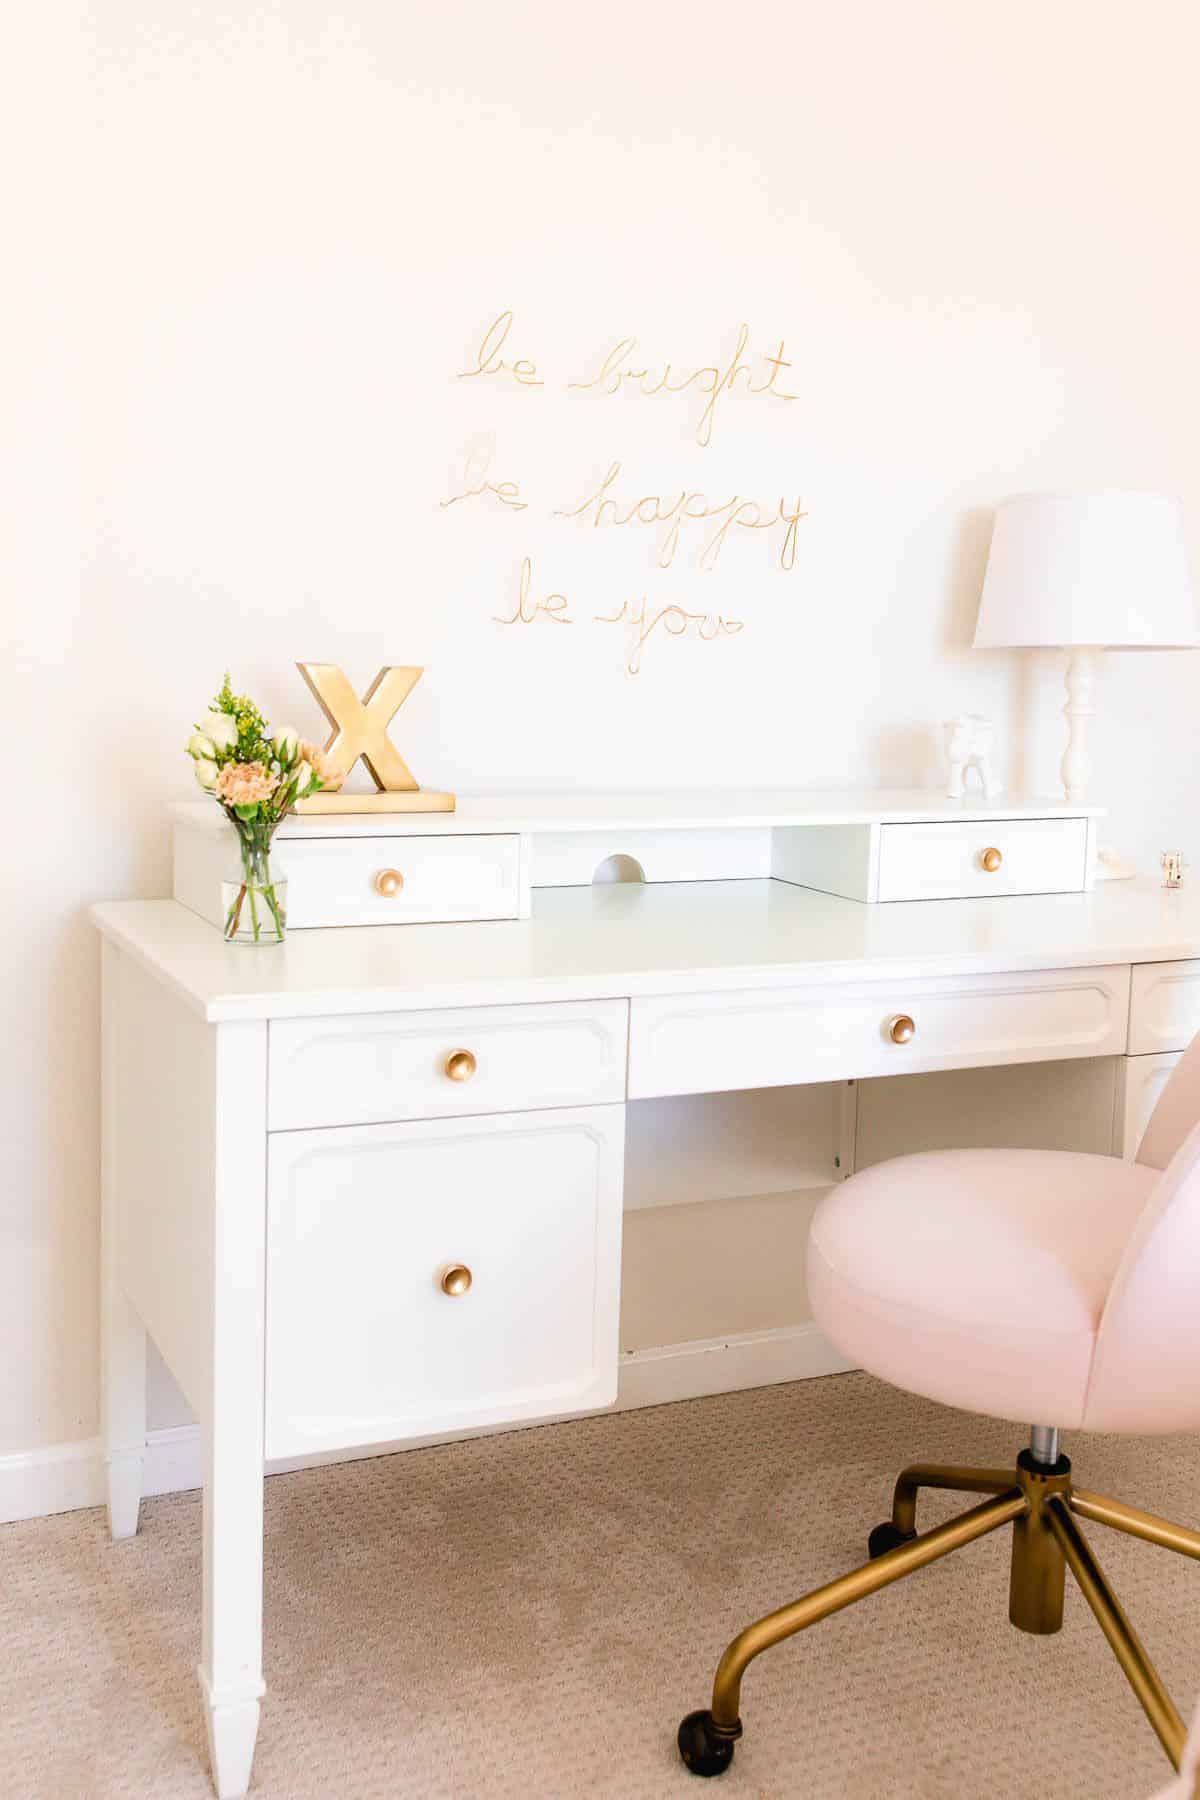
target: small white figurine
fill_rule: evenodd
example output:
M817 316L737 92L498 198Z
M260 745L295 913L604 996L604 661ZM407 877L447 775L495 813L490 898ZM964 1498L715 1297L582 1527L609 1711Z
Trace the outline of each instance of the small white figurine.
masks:
M989 801L1001 792L1001 785L996 778L991 759L994 726L990 720L980 715L968 714L946 722L944 727L946 752L949 769L947 798L962 799L965 792L965 776L973 768L977 773L984 798Z

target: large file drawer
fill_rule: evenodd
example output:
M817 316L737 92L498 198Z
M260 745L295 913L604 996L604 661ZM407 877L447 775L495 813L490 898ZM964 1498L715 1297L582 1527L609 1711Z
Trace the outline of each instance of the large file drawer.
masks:
M275 1021L270 1027L268 1120L271 1131L621 1101L625 1091L627 1002L613 1001L491 1007Z
M624 1108L612 1106L553 1113L290 1134L270 1139L267 1242L266 1453L271 1457L301 1455L601 1407L616 1398Z
M1040 971L661 998L636 999L631 1003L629 1096L633 1098L769 1086L947 1068L1120 1054L1126 1047L1130 970L1123 965L1071 970Z

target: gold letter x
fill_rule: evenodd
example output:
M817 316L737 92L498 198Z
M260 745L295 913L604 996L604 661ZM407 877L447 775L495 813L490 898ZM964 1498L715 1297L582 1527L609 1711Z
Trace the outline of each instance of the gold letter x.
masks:
M390 722L422 674L422 667L383 667L361 702L340 667L327 664L297 663L300 673L335 731L324 751L343 778L361 757L380 792L415 791L419 785L386 734Z

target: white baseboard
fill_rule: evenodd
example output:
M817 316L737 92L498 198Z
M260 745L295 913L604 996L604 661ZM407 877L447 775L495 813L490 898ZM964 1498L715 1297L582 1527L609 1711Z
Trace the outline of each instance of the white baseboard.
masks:
M167 1429L153 1430L148 1433L146 1458L143 1468L143 1498L197 1489L203 1484L203 1449L198 1425L190 1424Z
M104 1504L105 1492L102 1446L97 1438L10 1454L0 1458L0 1524Z
M621 1359L617 1410L625 1410L849 1371L852 1365L835 1350L813 1321L721 1339L702 1340L626 1354Z
M623 1354L620 1365L618 1398L612 1411L628 1410L845 1371L851 1366L837 1353L813 1323ZM0 1457L0 1524L106 1504L103 1444L94 1438ZM185 1491L201 1486L203 1465L199 1426L187 1425L148 1432L142 1486L143 1498ZM505 1425L354 1450L343 1450L270 1462L266 1473L281 1473L534 1426Z

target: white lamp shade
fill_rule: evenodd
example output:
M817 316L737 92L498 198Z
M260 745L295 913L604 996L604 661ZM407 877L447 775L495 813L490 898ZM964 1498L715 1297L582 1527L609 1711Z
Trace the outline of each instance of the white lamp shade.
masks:
M1026 494L1002 502L997 512L974 641L976 647L1192 647L1200 643L1180 510L1172 500L1155 494L1112 491L1089 494Z

